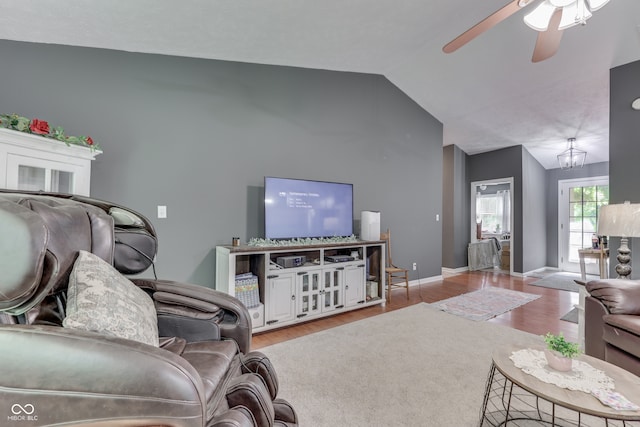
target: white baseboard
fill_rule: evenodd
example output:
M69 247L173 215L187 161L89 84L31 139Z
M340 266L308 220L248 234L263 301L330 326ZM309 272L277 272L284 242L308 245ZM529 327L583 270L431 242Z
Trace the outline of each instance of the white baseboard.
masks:
M434 276L426 278L422 278L409 281L409 286L417 286L428 283L433 282L439 281L443 279L443 276L439 275L441 276Z
M558 272L562 270L556 267L543 267L541 268L540 268L523 273L517 273L518 277L526 277L541 271L548 270L554 271ZM516 273L512 274L515 276L517 274Z
M468 271L468 267L466 266L464 267L454 268L456 269L442 267L442 276L440 277L448 277Z
M441 267L442 274L439 276L435 276L427 278L423 278L410 281L408 285L413 286L418 285L426 283L438 281L451 276L469 271L468 267L464 266L466 267L452 268ZM558 267L543 267L523 273L517 272L511 272L511 276L518 277L527 277L540 271L546 270L561 271Z

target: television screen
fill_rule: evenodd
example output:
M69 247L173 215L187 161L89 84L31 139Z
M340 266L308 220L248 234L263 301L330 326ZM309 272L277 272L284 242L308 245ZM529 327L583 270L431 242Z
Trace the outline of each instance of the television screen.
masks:
M280 178L274 177L265 177L265 237L271 239L282 239L316 237L348 236L353 234L353 185L351 184Z

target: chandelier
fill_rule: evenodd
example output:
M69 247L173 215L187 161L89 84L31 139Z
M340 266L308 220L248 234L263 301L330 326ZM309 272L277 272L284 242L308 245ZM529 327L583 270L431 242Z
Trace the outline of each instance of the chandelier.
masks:
M586 157L587 152L573 147L576 138L567 138L570 145L569 148L557 156L558 161L561 169L565 170L575 168L582 168L584 164Z
M553 14L558 8L562 8L562 14L558 29L563 30L579 24L584 26L587 20L592 16L592 12L597 10L607 4L609 0L544 0L531 12L524 17L524 21L528 26L537 31L547 31Z

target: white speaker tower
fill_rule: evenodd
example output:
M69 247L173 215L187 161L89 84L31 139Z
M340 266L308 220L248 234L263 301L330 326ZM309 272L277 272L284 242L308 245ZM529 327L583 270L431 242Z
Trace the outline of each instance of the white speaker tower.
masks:
M375 241L380 240L380 212L370 211L361 211L361 228L360 239L366 241Z

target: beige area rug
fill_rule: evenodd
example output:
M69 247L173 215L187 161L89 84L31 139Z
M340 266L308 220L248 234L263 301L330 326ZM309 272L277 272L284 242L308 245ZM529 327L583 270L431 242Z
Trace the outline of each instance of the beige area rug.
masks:
M581 280L581 275L579 274L568 272L557 272L547 276L529 284L529 285L549 288L573 292L579 292L581 286L574 282L577 280ZM597 278L597 276L587 275L587 281Z
M317 427L330 426L477 426L493 350L500 346L514 343L526 347L532 344L543 344L541 337L487 322L475 322L439 311L427 304L422 303L260 349L274 362L280 381L280 396L290 401L298 412L301 426Z
M500 288L488 287L443 300L432 304L432 306L440 310L475 321L482 321L490 319L541 297L538 295Z

